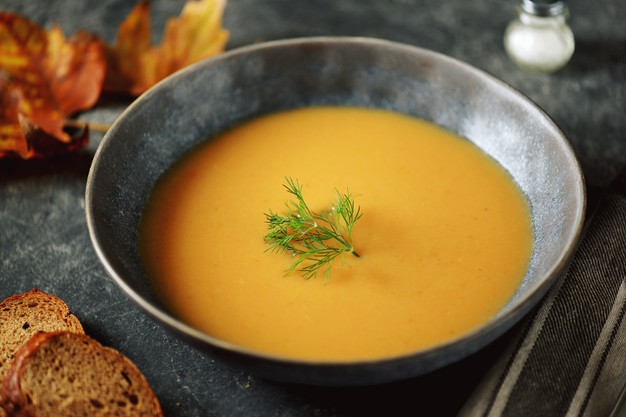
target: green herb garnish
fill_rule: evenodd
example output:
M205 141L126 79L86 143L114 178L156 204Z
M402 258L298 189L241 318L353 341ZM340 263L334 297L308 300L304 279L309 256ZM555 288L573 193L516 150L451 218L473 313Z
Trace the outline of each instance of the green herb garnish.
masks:
M295 259L286 272L290 274L297 270L301 272L307 280L315 276L322 270L329 279L331 266L334 260L343 254L350 253L357 257L361 256L354 249L352 241L352 232L355 222L362 217L360 207L356 207L350 192L342 193L336 191L337 197L335 205L330 209L320 213L312 212L303 198L302 187L297 180L286 178L285 190L296 199L286 202L287 214L280 215L271 211L265 215L269 230L264 240L272 246L267 250L274 253L281 253L286 252L292 255Z

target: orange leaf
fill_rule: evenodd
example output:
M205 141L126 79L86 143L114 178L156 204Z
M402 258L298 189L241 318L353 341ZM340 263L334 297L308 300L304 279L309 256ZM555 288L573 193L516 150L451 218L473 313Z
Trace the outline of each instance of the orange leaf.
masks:
M73 113L92 107L99 97L104 79L106 67L103 43L93 36L81 31L68 40L57 25L48 32L26 19L12 13L0 13L0 73L3 77L0 86L0 100L3 110L0 114L0 156L16 154L24 158L43 156L61 151L58 144L45 144L46 141L59 141L65 144L68 150L85 143L84 132L75 139L64 130L66 118Z
M188 0L178 18L171 18L167 21L161 44L154 46L151 41L151 30L148 0L143 0L133 10L127 18L120 26L115 45L107 50L109 68L104 89L111 92L129 93L133 95L139 95L168 75L190 64L222 53L228 39L228 33L221 25L221 20L225 6L225 0Z

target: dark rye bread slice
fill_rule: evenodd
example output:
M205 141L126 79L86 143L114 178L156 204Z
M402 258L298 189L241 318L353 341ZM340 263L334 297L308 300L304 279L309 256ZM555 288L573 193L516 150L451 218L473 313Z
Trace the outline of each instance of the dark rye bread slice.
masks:
M27 292L11 296L0 303L0 381L4 378L10 367L16 351L38 331L56 331L65 330L78 333L84 333L83 327L78 319L70 313L68 306L59 298L38 289L34 289ZM0 417L7 416L0 406ZM0 404L3 402L0 394Z
M14 357L15 352L38 331L56 331L65 330L78 333L84 333L83 327L77 318L71 314L67 305L57 297L37 289L33 289L27 292L11 296L0 303L0 381L4 378L9 369ZM6 416L0 406L0 417ZM0 405L2 400L0 393Z
M163 416L159 402L144 376L132 362L118 351L104 346L88 336L67 332L55 332L51 333L38 333L19 349L12 366L1 387L4 406L10 417L92 417L105 416L134 417Z
M0 303L0 381L4 378L11 364L15 351L19 348L38 331L58 331L65 330L77 333L84 333L81 323L70 311L67 305L62 300L55 296L44 292L38 289L33 289L27 292L11 296Z

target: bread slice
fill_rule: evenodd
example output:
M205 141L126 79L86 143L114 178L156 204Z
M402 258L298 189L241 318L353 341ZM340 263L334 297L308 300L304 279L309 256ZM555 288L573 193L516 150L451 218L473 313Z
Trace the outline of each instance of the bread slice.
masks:
M61 332L38 333L34 336L16 352L13 364L1 387L4 408L10 417L76 417L81 416L162 417L162 411L158 400L144 376L132 362L117 350L104 346L88 336L65 331Z
M60 299L36 288L27 292L11 296L0 303L0 381L4 378L10 367L16 351L38 331L56 331L65 330L83 334L84 330L79 320L71 313L69 307ZM0 408L0 417L5 417L6 413ZM0 393L0 404L2 399Z
M11 296L0 303L0 381L4 378L10 366L16 351L38 331L56 331L65 330L83 334L84 330L79 320L71 313L67 305L60 299L53 295L44 292L38 289L34 289L27 292Z

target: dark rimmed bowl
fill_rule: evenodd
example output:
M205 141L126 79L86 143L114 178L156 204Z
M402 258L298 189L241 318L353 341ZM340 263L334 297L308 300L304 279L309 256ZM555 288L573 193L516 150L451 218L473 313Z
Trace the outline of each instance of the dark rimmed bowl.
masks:
M139 98L120 116L104 138L93 161L86 188L86 216L92 243L106 270L127 296L168 329L199 349L249 371L274 380L296 383L340 386L382 383L417 376L470 355L494 340L518 321L538 302L565 267L574 249L583 223L585 204L585 189L579 165L566 138L545 113L514 89L481 71L441 54L407 45L367 38L308 38L264 43L227 52L218 57L189 67L164 80ZM471 140L505 167L526 195L531 206L535 240L531 264L522 284L506 307L493 319L475 331L436 347L382 360L343 362L300 361L271 356L240 347L200 332L180 321L166 310L151 288L139 256L138 230L145 204L157 180L179 158L224 129L256 116L284 109L314 105L346 105L384 108L429 120Z

